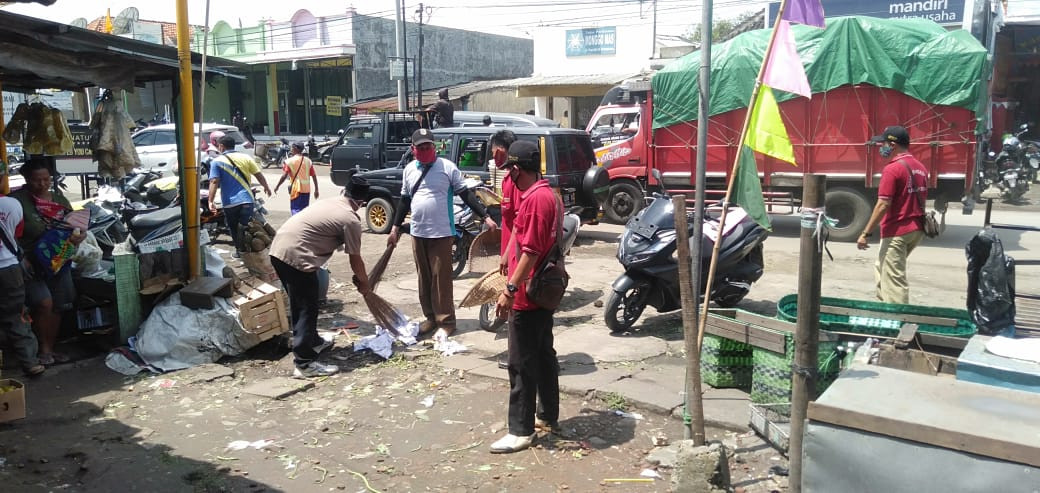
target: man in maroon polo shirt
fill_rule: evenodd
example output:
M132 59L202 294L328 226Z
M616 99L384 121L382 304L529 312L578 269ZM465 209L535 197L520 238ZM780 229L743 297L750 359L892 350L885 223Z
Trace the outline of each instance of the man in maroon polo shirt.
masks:
M907 279L907 258L923 238L924 199L927 193L928 171L908 150L910 139L908 131L903 126L890 126L880 135L873 137L871 141L880 143L879 151L882 157L891 159L883 170L878 190L878 200L865 228L857 242L859 250L866 249L868 240L874 227L880 222L881 243L878 258L875 263L876 297L886 303L909 304L909 287Z
M553 248L562 216L559 201L547 181L540 176L541 162L538 145L533 142L518 140L509 147L510 178L522 197L513 222L513 231L506 250L508 257L508 284L497 302L497 314L500 318L511 317L508 340L508 368L511 389L509 397L508 434L491 445L491 453L510 453L528 448L534 438L536 418L552 429L556 428L559 415L559 369L553 344L553 311L541 308L526 297L526 282L530 279L535 267ZM536 414L536 398L541 400L542 409Z

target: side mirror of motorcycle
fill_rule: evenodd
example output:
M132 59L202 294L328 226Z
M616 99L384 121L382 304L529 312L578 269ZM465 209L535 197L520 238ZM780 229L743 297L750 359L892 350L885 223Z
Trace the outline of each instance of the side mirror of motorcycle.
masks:
M1028 123L1024 123L1019 127L1023 130L1028 130L1030 126L1030 124Z
M660 184L663 180L661 172L656 168L655 168L651 170L651 173L655 180Z

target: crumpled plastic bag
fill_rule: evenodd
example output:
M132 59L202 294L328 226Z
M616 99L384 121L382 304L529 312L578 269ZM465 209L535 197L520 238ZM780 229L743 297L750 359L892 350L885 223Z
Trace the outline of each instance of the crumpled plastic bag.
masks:
M141 162L132 141L129 129L135 126L134 122L125 112L122 105L117 102L122 100L122 91L113 92L113 98L98 104L97 109L91 119L90 126L91 131L90 144L94 160L98 162L98 171L102 176L120 179L137 167L141 167Z
M76 252L71 259L75 267L80 273L82 277L94 278L103 277L108 271L100 266L103 253L93 233L88 231L85 238L78 246Z
M968 277L967 308L980 334L987 335L995 335L1002 332L1014 323L1015 313L1015 277L1014 258L1005 255L1000 239L993 230L987 229L981 231L973 237L965 247L966 256L968 261L967 271Z

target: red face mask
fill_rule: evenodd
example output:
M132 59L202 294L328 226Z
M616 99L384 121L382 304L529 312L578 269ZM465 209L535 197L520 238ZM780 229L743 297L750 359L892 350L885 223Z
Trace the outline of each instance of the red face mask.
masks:
M500 148L496 148L493 152L493 157L496 167L500 169L506 164L507 160L507 151Z
M414 154L419 163L424 165L433 163L437 159L436 149L432 146L425 146L421 147L417 147L413 149Z

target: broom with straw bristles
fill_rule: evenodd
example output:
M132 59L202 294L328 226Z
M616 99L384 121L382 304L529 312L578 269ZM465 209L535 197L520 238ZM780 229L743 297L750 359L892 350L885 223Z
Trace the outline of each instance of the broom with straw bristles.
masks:
M372 268L368 275L369 284L372 290L374 291L385 271L391 257L396 246L395 244L389 244L380 258Z
M369 310L375 319L376 323L393 334L397 337L403 337L399 329L405 327L408 323L408 319L401 311L373 292L371 290L368 294L364 295L364 300Z

